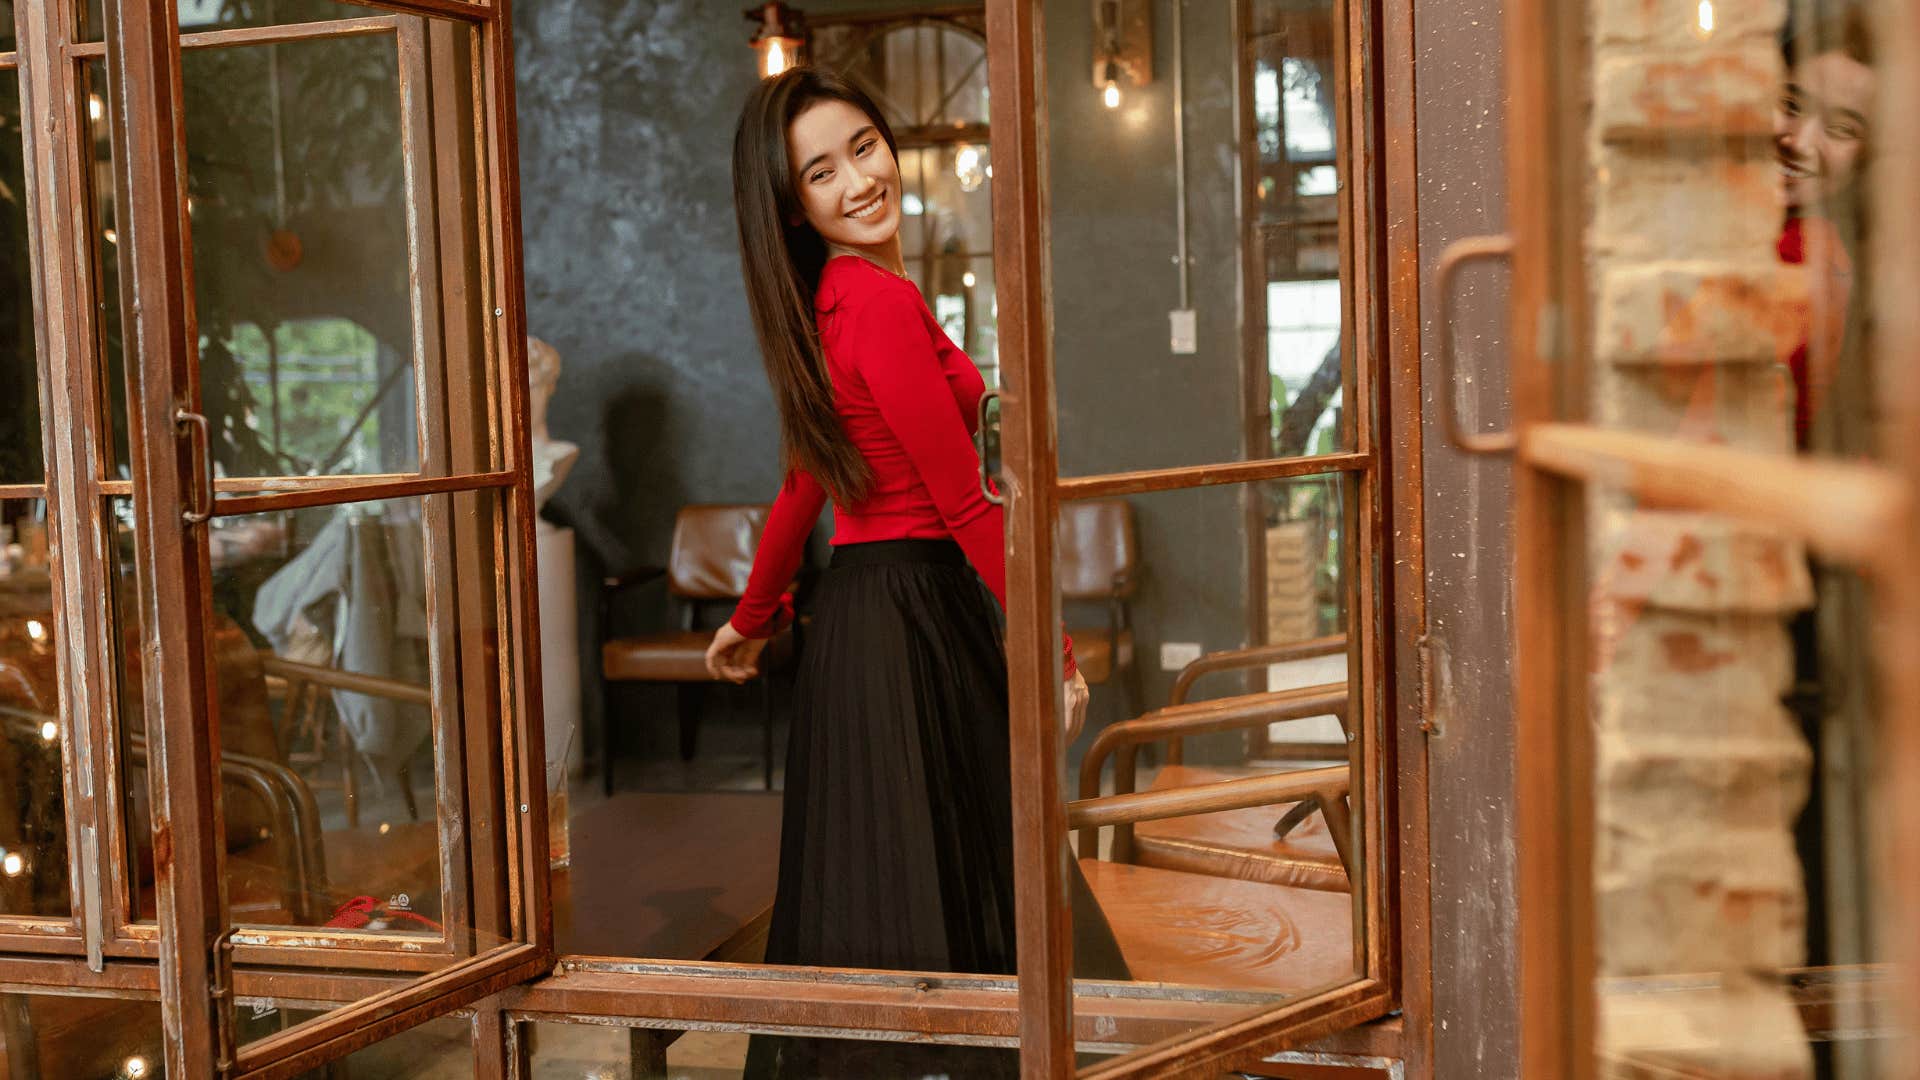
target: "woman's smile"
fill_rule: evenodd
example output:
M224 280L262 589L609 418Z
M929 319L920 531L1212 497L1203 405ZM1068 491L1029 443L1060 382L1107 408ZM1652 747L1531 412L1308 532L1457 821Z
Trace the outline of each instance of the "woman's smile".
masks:
M848 218L856 220L864 220L878 214L884 209L887 191L884 186L871 200L845 215Z

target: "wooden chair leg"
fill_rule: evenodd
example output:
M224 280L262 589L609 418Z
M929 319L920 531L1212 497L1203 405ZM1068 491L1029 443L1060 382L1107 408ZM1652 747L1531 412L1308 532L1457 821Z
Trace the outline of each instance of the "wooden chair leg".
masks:
M360 821L358 796L359 792L359 770L358 753L343 725L338 725L335 730L342 745L343 771L342 787L346 820L349 828L357 828Z
M706 688L703 684L683 683L676 687L678 709L680 754L683 761L691 761L695 755L700 714Z
M763 781L765 790L773 791L774 755L772 692L771 694L770 676L764 674L760 680L760 688L764 769Z
M599 748L604 796L611 797L614 790L614 751L613 742L615 701L623 702L626 696L624 684L603 680Z
M667 1077L668 1073L666 1053L668 1045L677 1038L679 1033L643 1028L631 1028L630 1033L630 1076L636 1080L650 1080Z

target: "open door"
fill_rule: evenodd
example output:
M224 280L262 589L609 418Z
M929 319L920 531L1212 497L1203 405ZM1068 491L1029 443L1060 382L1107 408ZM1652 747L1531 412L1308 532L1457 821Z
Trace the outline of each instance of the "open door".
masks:
M1209 1076L1389 1012L1394 998L1386 762L1392 597L1381 587L1393 505L1384 455L1377 158L1367 152L1375 101L1369 5L1346 2L1179 4L1157 25L1150 5L1065 5L989 2L999 307L1012 690L1024 1076ZM1075 779L1064 776L1058 635L1065 625L1096 700ZM1161 1015L1163 1042L1129 1050L1101 1020L1118 1004ZM1147 311L1116 304L1105 284L1119 277L1164 283L1165 303ZM1079 153L1053 154L1049 134L1069 129ZM1127 965L1120 974L1105 947L1108 927ZM1188 1010L1229 1005L1224 1022ZM1072 895L1079 877L1096 903Z
M533 559L533 505L519 261L511 70L504 5L181 5L107 2L103 11L59 4L49 51L62 52L72 143L54 167L77 172L102 236L68 252L98 254L75 274L102 294L101 363L85 365L102 407L99 428L76 433L106 451L66 481L88 489L89 559L106 618L66 625L101 642L107 665L92 693L110 705L101 753L102 947L108 955L156 956L172 1076L292 1076L542 971L550 964Z
M1916 807L1920 704L1913 647L1919 618L1920 386L1912 360L1920 340L1912 299L1920 285L1920 131L1910 106L1920 91L1920 23L1908 3L1647 4L1592 0L1512 5L1508 25L1513 236L1456 250L1445 263L1512 253L1515 431L1460 433L1469 448L1515 454L1523 1076L1724 1075L1871 1077L1909 1072L1915 1002Z

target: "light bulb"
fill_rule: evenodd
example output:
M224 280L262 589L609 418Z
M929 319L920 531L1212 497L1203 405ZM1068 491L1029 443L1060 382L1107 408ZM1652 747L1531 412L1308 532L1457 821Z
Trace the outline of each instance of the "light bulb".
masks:
M29 619L26 624L29 637L36 643L45 643L48 636L45 624L36 619Z
M0 869L9 877L18 877L23 871L25 866L23 857L15 852L8 852L0 862Z
M764 76L770 77L780 74L792 65L792 60L780 38L769 38L766 51Z
M1103 102L1108 109L1117 109L1121 101L1120 91L1116 82L1110 80L1106 83L1103 93Z
M962 280L963 285L969 288L974 287L977 281L976 275L972 271L968 271L963 274Z
M123 1070L126 1076L135 1080L140 1080L149 1074L149 1065L144 1057L136 1055L127 1059L123 1066Z
M1703 38L1710 36L1715 31L1715 13L1712 0L1699 0L1696 17L1696 29L1699 36Z
M54 741L58 734L58 728L54 721L49 720L44 722L41 726L40 733L43 741L50 742Z

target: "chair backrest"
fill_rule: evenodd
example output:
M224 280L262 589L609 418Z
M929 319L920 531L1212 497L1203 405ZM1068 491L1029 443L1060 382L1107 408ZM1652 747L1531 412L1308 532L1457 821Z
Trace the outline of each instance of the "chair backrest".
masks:
M677 516L668 565L668 587L673 595L697 601L736 599L745 593L757 544L771 507L764 505L726 505L699 504L682 507Z
M1133 514L1130 503L1123 499L1098 499L1062 503L1057 538L1059 557L1059 590L1066 600L1104 599L1113 593L1115 575L1124 571L1128 575L1120 595L1131 595L1135 585L1137 552Z

